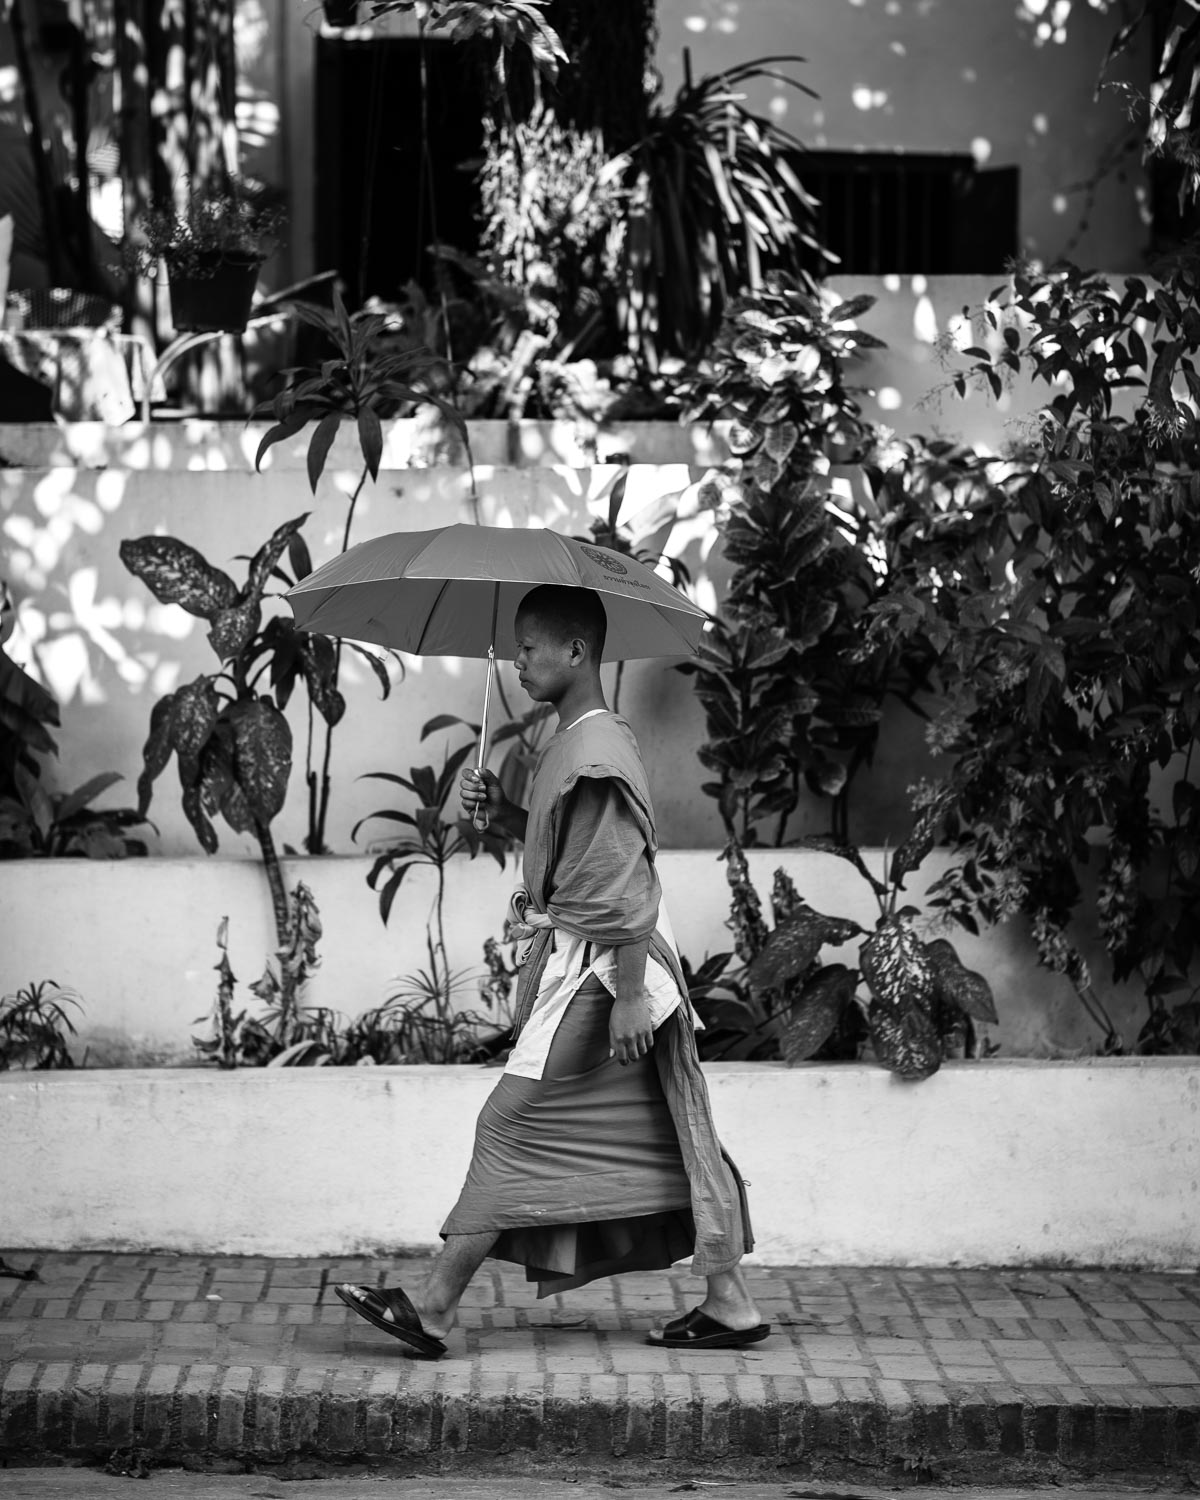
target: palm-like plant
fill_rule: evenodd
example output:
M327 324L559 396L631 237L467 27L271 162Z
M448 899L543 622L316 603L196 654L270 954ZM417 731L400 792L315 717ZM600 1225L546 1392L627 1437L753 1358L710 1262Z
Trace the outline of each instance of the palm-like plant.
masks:
M621 317L629 349L645 368L655 369L661 353L694 358L712 341L727 302L739 292L759 286L766 267L797 268L804 247L818 248L810 232L814 200L806 193L787 158L804 148L787 131L745 106L743 89L752 79L766 78L814 97L813 92L778 67L805 61L797 55L763 57L693 83L685 56L686 80L671 105L651 108L649 130L640 142L610 162L598 182L602 187L615 178L622 181L628 194L621 278Z

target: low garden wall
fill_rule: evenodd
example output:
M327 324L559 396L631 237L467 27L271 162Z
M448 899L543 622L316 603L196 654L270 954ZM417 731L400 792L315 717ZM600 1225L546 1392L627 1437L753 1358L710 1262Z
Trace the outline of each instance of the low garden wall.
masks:
M708 1064L706 1070L719 1130L749 1184L760 1262L770 1265L1092 1265L1169 1268L1193 1267L1200 1252L1200 1063L1193 1059L1124 1059L1071 1063L1002 1062L950 1063L925 1083L907 1084L871 1065ZM423 1250L434 1244L469 1160L474 1118L497 1074L482 1068L389 1067L329 1070L167 1071L0 1074L0 1098L9 1146L0 1156L0 1243L13 1248L115 1248L314 1256Z
M193 1035L206 1033L216 991L217 927L228 915L230 963L239 982L237 1005L257 1005L246 987L260 976L275 942L267 884L261 867L254 861L200 858L96 861L62 859L0 862L0 995L46 977L81 991L85 1007L74 1054L91 1067L194 1062ZM400 890L387 928L380 921L376 897L367 886L368 858L323 857L285 860L288 887L303 879L313 891L323 920L322 963L307 988L307 1004L328 1006L351 1018L387 999L404 976L428 967L427 928L435 887L430 870L412 870ZM988 976L1001 1021L990 1030L1004 1057L1058 1057L1093 1052L1100 1041L1066 980L1037 966L1031 944L1022 926L1013 924L974 935L949 932L965 963ZM449 967L465 973L461 1005L477 1009L483 941L500 935L517 869L484 858L454 861L447 869L446 932ZM668 850L658 859L665 899L681 951L697 968L706 955L729 950L727 868L712 851ZM849 864L832 856L797 850L750 852L751 875L766 904L775 868L783 867L815 908L873 927L877 912L869 888ZM1134 988L1106 989L1097 979L1102 996L1130 1044L1145 1017L1144 1001ZM907 883L916 905L946 861L936 852ZM1101 956L1079 935L1098 977L1106 973ZM867 856L880 874L884 857L877 851Z

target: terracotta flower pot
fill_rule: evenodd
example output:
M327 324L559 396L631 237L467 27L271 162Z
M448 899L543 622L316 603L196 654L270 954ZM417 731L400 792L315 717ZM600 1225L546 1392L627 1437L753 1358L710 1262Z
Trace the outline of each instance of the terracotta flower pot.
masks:
M246 329L261 259L227 257L218 251L200 256L199 272L175 270L168 265L172 323L177 331L241 333Z

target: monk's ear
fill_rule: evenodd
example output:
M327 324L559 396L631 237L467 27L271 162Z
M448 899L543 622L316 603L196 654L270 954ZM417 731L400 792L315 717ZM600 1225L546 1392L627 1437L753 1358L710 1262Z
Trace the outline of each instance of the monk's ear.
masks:
M570 663L572 667L582 665L588 656L587 643L580 637L574 637L569 641Z

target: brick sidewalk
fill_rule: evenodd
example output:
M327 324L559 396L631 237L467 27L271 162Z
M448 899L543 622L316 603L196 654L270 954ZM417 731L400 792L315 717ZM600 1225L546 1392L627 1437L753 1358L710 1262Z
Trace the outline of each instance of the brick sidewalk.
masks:
M666 1459L733 1472L786 1465L795 1473L990 1480L1108 1472L1200 1473L1200 1281L1187 1275L1077 1272L751 1269L748 1274L774 1337L743 1352L679 1353L649 1348L642 1340L652 1321L696 1303L699 1285L685 1273L621 1277L539 1304L518 1271L489 1262L468 1293L446 1359L416 1361L345 1309L328 1288L342 1279L383 1285L398 1269L386 1261L5 1252L11 1267L37 1266L38 1282L0 1279L0 1453L93 1459L134 1451L151 1463L245 1458L265 1464L300 1456L385 1459L427 1469L452 1463L545 1462L591 1467ZM413 1283L424 1267L401 1261L398 1280Z

